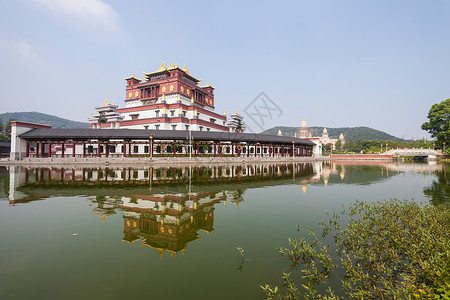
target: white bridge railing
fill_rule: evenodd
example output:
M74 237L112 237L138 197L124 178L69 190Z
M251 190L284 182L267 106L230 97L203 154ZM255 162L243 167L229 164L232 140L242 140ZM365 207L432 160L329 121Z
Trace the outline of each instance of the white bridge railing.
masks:
M442 151L440 150L417 148L419 149L412 148L414 149L392 149L387 151L382 154L387 155L408 156L437 156L442 155Z

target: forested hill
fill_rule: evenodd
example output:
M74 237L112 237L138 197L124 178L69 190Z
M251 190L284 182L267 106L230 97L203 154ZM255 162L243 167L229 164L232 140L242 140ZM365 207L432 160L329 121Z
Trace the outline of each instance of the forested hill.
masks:
M367 127L360 126L360 127L327 128L328 133L331 138L338 138L341 132L343 133L345 140L383 140L402 141L406 140L401 139L382 131ZM270 134L277 134L279 129L281 130L284 136L293 136L298 128L299 127L293 127L277 126L267 130L261 133ZM323 131L324 127L310 127L313 131L313 136L321 136Z
M89 123L74 121L47 114L36 112L9 112L7 113L1 113L0 117L4 125L11 118L19 121L35 123L49 125L53 128L59 128L63 129L70 128L89 128Z

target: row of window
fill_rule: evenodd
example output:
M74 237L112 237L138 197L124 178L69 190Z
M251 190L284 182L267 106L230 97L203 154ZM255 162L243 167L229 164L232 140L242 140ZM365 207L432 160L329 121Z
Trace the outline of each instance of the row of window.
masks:
M207 147L199 147L200 153L205 153L205 151L212 154L213 149L211 145ZM109 145L109 153L113 154L116 153L116 147L120 147L113 145ZM231 153L231 146L225 146L222 151L227 154ZM87 153L91 154L95 152L94 147L91 145L87 147ZM170 146L166 146L165 150L168 154L173 152L173 147L169 145ZM159 145L155 147L155 153L161 153L163 149L162 150L162 146ZM176 153L183 153L183 146L176 146ZM135 145L133 147L133 153L139 153L139 146ZM149 146L144 146L144 153L149 153ZM281 149L274 148L274 153L276 154L281 153ZM105 152L104 146L100 145L100 154ZM247 153L247 148L243 146L241 150L243 154ZM251 154L255 153L255 148L253 147L248 150ZM256 153L259 154L261 153L261 147L256 147ZM121 145L121 153L125 153L125 146ZM267 148L263 148L263 154L267 154L269 149ZM238 153L238 146L234 146L234 153ZM306 154L306 149L303 149L304 154Z

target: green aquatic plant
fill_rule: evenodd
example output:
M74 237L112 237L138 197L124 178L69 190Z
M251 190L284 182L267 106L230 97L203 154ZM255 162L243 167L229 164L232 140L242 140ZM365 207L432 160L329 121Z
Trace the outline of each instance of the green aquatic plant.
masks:
M450 299L450 230L450 208L446 206L423 205L412 201L390 200L382 202L368 203L358 201L343 209L341 214L329 214L329 220L320 222L322 229L322 239L319 239L312 231L313 241L309 242L304 239L289 239L289 246L278 251L291 262L290 269L301 271L303 292L299 290L288 274L283 275L283 293L280 288L267 285L262 287L268 299L296 299L300 297L307 299L340 299L329 287L325 296L317 292L319 286L323 291L326 286L328 275L335 269L344 271L342 286L346 299ZM328 235L334 239L336 255L332 256L328 253L329 245L323 242ZM345 217L347 222L341 221Z

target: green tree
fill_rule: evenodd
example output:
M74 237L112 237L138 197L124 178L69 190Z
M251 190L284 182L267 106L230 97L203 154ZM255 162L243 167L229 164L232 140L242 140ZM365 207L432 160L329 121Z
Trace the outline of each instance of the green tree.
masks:
M5 131L4 132L6 136L11 130L11 122L14 121L15 121L15 119L11 118L7 121L5 128Z
M336 151L337 150L341 150L342 148L342 143L339 139L335 144Z
M330 143L326 144L323 145L323 150L327 152L330 152L332 148L332 144Z
M279 252L290 261L290 270L301 277L301 288L290 277L286 272L283 277L284 290L266 284L262 287L268 299L296 299L300 297L309 299L450 299L450 233L447 229L450 225L450 207L445 205L434 206L421 204L412 201L388 200L390 201L368 203L357 201L344 209L340 214L336 212L329 214L330 218L326 221L322 221L322 238L311 231L312 238L290 238L288 247L278 247ZM342 286L343 298L336 296L329 285L330 279L340 273L343 275ZM328 244L329 240L334 241L336 249L334 254L330 253L334 247ZM326 294L319 294L320 290L324 291L329 286Z
M450 136L450 98L439 103L434 104L429 111L427 118L430 120L422 124L421 128L426 131L430 133L432 137L436 139L438 145L442 145L444 142L448 143Z
M0 119L0 135L3 134L4 134L4 126L3 121L4 120Z

